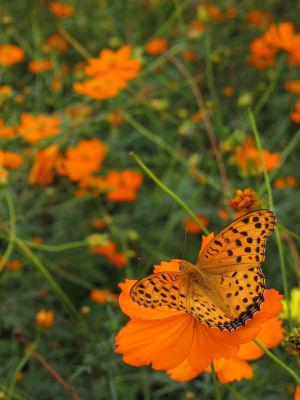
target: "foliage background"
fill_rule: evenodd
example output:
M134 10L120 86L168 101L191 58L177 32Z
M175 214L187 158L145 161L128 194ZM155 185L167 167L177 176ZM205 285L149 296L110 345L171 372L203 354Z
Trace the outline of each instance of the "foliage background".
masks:
M62 149L75 145L79 139L100 138L110 148L102 170L131 168L139 170L128 152L134 150L164 183L186 201L193 210L209 217L209 229L216 232L225 225L216 212L226 206L235 189L251 187L265 200L266 190L262 176L243 177L228 155L224 155L232 192L224 193L204 124L193 124L190 117L199 110L187 80L165 54L153 58L143 52L143 47L151 38L160 36L168 39L168 52L182 60L183 49L197 52L197 61L188 63L183 61L201 89L208 107L212 109L211 122L220 142L233 141L251 134L244 107L245 101L254 110L264 148L281 153L285 158L279 169L272 173L272 178L299 173L299 128L288 118L296 97L284 90L285 81L299 78L299 70L280 60L273 68L259 70L248 64L249 43L262 32L244 24L247 12L258 7L270 12L277 23L288 20L298 24L300 1L290 3L277 0L232 2L220 1L210 2L222 8L235 5L237 9L237 18L219 23L211 22L201 37L194 39L189 36L189 26L195 18L196 1L70 1L76 11L72 17L60 20L51 15L45 1L0 2L1 28L0 43L11 42L23 47L27 60L41 58L44 40L57 29L63 28L94 57L101 49L130 44L143 63L140 76L115 98L98 102L74 93L71 86L81 73L76 71L62 76L62 91L51 91L51 81L63 62L72 67L85 60L73 45L63 54L50 54L55 69L44 74L35 75L29 72L25 63L0 71L1 84L10 84L21 101L15 97L2 103L1 116L12 125L17 125L22 112L57 114L63 116L63 133L48 142L58 143ZM94 232L91 220L104 217L108 221L106 232L130 258L125 268L119 269L100 256L91 254L87 247L56 252L32 250L72 302L76 319L72 320L40 271L16 246L11 257L22 260L22 268L17 271L4 270L0 277L1 297L0 383L4 393L8 387L12 388L12 398L33 399L68 399L66 392L36 360L25 352L15 336L15 331L21 331L53 367L76 391L83 399L191 399L214 398L210 377L206 373L189 383L174 383L165 374L146 368L134 368L123 363L119 355L114 354L114 337L126 320L115 303L97 304L89 299L90 290L95 287L118 293L118 284L126 277L140 278L150 272L154 263L172 258L195 260L199 246L199 236L186 233L183 224L186 213L146 177L134 203L109 203L101 196L74 197L74 183L60 180L45 188L28 186L30 163L24 163L23 167L10 174L9 187L15 209L17 236L29 240L34 237L42 237L47 244L57 245L82 240ZM280 399L292 397L294 382L266 358L254 362L255 379L227 385L223 394L223 399ZM291 231L296 231L299 218L299 191L288 188L273 191L278 220ZM283 291L275 242L273 237L268 243L267 257L264 267L268 286ZM66 109L71 105L88 105L93 112L74 130ZM35 313L42 308L55 310L55 324L46 332L35 325ZM284 242L289 288L297 285L293 256ZM191 163L197 157L197 169L212 181L199 184L189 173ZM107 115L118 108L125 116L121 126L113 127L107 121ZM26 146L19 137L3 144L4 148L22 153ZM9 219L6 200L2 193L0 208L1 222ZM282 347L274 350L289 365L291 358ZM228 99L221 93L225 85L234 87L234 95ZM166 109L158 110L157 101L167 103ZM80 311L83 306L91 307L87 316ZM150 139L144 136L142 126L150 131ZM4 238L0 245L3 253L8 243ZM41 297L40 290L48 290L48 296ZM11 22L5 22L4 16L11 16ZM168 145L166 150L159 139ZM21 379L15 379L21 370Z

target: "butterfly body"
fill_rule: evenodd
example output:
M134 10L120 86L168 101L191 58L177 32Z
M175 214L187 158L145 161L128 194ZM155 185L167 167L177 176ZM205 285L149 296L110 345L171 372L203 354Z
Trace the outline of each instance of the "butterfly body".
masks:
M180 263L178 272L162 272L153 274L137 282L132 288L130 293L132 300L145 307L153 308L160 307L168 307L189 314L209 327L213 327L223 330L234 330L245 324L247 320L253 318L254 313L260 309L265 288L265 280L260 266L264 260L266 240L274 228L275 222L275 215L270 210L258 210L241 217L234 221L207 244L206 248L202 251L195 265L183 259Z

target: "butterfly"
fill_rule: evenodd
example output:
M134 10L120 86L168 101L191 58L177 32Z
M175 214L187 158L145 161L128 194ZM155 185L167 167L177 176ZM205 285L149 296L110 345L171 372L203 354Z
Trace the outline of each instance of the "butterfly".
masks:
M181 259L178 272L163 272L155 273L136 282L130 292L131 299L140 305L149 308L166 307L187 313L209 327L213 327L222 330L232 331L244 325L258 311L264 299L265 281L261 266L265 259L266 241L274 229L275 223L275 215L271 210L261 209L246 214L236 219L227 226L214 238L209 242L201 253L195 265Z

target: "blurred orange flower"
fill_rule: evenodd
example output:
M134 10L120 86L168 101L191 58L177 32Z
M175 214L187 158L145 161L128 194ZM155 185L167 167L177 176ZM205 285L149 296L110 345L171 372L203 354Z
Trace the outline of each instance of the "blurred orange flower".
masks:
M64 52L68 49L69 45L67 41L57 32L55 32L48 36L48 37L44 44L43 49L46 52L55 51L63 53Z
M33 73L37 74L45 72L51 69L52 69L53 66L51 60L45 59L41 59L39 60L33 60L29 62L28 66L30 71Z
M96 229L102 230L106 225L106 224L105 220L101 219L94 219L92 222L92 226Z
M48 185L54 181L55 166L59 156L59 149L57 145L53 144L40 151L36 152L34 156L35 161L30 172L29 178L28 180L30 185L41 185L43 186Z
M221 331L217 329L208 327L186 313L163 307L153 309L140 306L131 300L130 291L136 280L127 280L120 285L122 291L119 298L119 303L123 312L130 317L130 321L121 329L116 338L116 353L123 353L123 360L127 363L134 366L150 365L157 370L166 370L173 380L184 381L191 380L209 367L212 360L218 363L220 359L231 360L231 365L226 367L231 369L230 376L223 377L224 381L240 379L240 371L235 368L235 373L238 377L233 375L232 363L236 360L236 357L249 359L258 358L259 348L253 347L251 342L255 337L266 338L265 345L272 347L278 344L282 337L282 329L278 317L282 306L280 300L282 296L274 289L265 290L265 300L260 309L247 324L232 332ZM180 259L155 265L154 272L171 271L179 271ZM278 332L273 332L275 324ZM240 346L247 343L247 348ZM202 249L207 242L205 239Z
M247 13L247 20L248 24L255 27L259 29L266 29L271 22L272 21L272 17L271 16L267 11L263 10L252 10Z
M166 39L157 37L148 42L145 46L145 50L148 54L153 55L157 55L162 53L166 51L168 44L167 40Z
M15 137L16 133L16 129L10 126L5 126L5 123L3 119L1 117L0 119L0 138L5 139L10 139Z
M18 134L26 141L31 143L35 143L42 139L58 134L60 130L61 119L57 116L48 116L45 114L40 114L36 116L32 114L28 113L23 113L20 120L20 124L18 128Z
M237 149L235 155L235 160L237 164L241 171L247 175L258 175L263 172L262 165L259 155L258 151L256 147L252 138L246 137L241 145ZM262 150L262 156L264 160L265 165L267 172L277 168L280 164L280 153L272 153L266 150Z
M0 65L7 66L13 65L13 64L22 62L25 56L23 49L17 46L8 44L3 44L1 45L0 46Z
M49 9L51 12L52 13L59 18L64 18L73 15L74 11L74 9L72 5L64 3L54 1L50 3L49 8Z
M99 53L99 57L88 60L88 65L84 68L85 74L92 77L92 79L82 82L75 82L73 86L74 90L77 92L99 100L116 96L121 90L127 86L127 81L137 77L141 68L140 63L136 60L130 58L131 54L131 48L125 45L116 51L105 49Z
M185 229L188 233L195 234L201 232L201 228L199 226L195 221L193 218L189 217L190 218L185 219L184 224ZM205 227L207 227L209 221L208 217L205 216L201 214L197 214L197 216L200 221L203 225Z
M231 97L234 93L234 91L233 87L229 86L227 86L223 88L223 95L227 97Z
M286 83L285 88L288 91L292 93L300 94L300 80L296 80L298 81L290 81Z
M117 295L114 294L108 290L106 290L92 289L90 293L90 299L97 303L101 304L109 302L113 302L117 301Z
M258 197L256 193L253 189L249 188L247 188L243 190L237 189L235 198L228 200L228 205L233 208L236 209L247 212L249 212L258 208L259 201Z
M19 270L22 266L22 264L20 260L10 260L12 261L8 261L6 265L7 269L17 271L15 270Z
M103 245L99 245L91 247L91 251L93 254L97 254L107 258L112 264L120 268L124 267L127 263L128 260L126 255L123 253L117 251L117 247L115 242L111 241Z
M110 170L105 177L102 178L102 182L103 186L107 188L108 192L107 191L106 197L109 201L116 202L130 202L136 200L136 193L143 181L143 176L141 173L128 169L119 172L114 170Z
M291 114L290 112L290 117L292 121L296 123L300 123L300 100L297 100L295 104L295 112L294 110Z
M299 185L299 179L294 176L287 176L283 178L278 178L274 180L274 187L278 189L282 189L286 187L295 188Z
M267 67L275 65L276 61L275 57L277 53L277 49L265 42L266 41L262 38L255 38L250 45L250 53L249 62L255 66L256 68L263 69Z
M110 123L112 126L116 127L121 126L123 122L122 113L120 110L114 110L106 116L106 121Z
M105 157L107 150L107 146L101 141L97 139L91 139L89 140L81 140L75 147L71 147L67 149L65 157L60 159L60 164L58 170L59 174L67 176L71 181L79 181L88 177L93 173L99 170Z
M23 158L18 154L14 152L10 151L8 151L0 150L0 167L15 169L19 168L23 163Z
M52 311L40 310L40 311L36 313L35 320L37 325L42 328L45 329L49 329L54 323L54 312Z
M11 86L9 85L2 85L4 86L0 86L0 97L3 97L11 95L13 92L13 90Z
M295 392L295 400L300 400L300 386L297 385Z
M269 45L275 47L273 48L281 49L286 51L290 51L293 47L295 42L299 37L299 36L295 34L293 23L289 22L283 22L278 25L274 24L271 24L268 30L263 37L264 41Z

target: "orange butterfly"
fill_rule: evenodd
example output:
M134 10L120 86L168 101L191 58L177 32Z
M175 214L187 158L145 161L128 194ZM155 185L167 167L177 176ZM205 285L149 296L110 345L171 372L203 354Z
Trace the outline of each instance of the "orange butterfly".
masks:
M188 313L198 320L210 327L232 331L245 324L247 320L252 319L254 313L259 310L264 298L265 282L261 267L265 257L266 240L275 228L275 215L271 210L262 209L244 215L232 222L226 227L213 239L207 245L200 255L195 265L181 260L179 272L165 272L155 273L135 283L131 290L130 295L133 301L144 307L153 308L164 306Z

